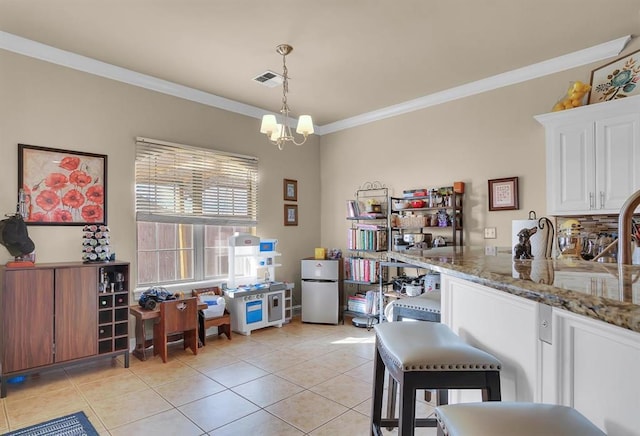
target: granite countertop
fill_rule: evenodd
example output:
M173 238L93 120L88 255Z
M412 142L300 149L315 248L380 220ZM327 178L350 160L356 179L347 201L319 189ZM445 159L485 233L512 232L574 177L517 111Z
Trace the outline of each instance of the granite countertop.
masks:
M427 268L535 301L622 327L640 333L640 266L623 266L572 259L526 260L513 260L510 248L492 248L487 252L484 247L444 247L431 249L388 253L388 259Z

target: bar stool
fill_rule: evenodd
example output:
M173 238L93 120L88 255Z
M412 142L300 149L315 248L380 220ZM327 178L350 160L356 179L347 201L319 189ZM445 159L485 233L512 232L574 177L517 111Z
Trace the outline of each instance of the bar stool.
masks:
M603 432L576 410L566 406L547 404L519 402L496 402L492 403L469 403L440 406L435 411L438 422L438 436L447 436L480 435L505 436L538 436L542 435L575 436L607 436Z
M400 321L406 318L414 320L433 322L441 322L441 291L430 291L422 294L416 297L398 299L391 303L391 321ZM392 419L395 415L395 400L397 392L397 384L394 379L390 377L388 386L387 407L387 417ZM438 405L447 403L446 395L446 391L439 393ZM426 390L425 395L425 401L431 401L431 392Z
M441 291L426 292L416 297L398 299L392 303L392 317L393 321L398 321L407 318L424 321L440 322L441 316Z
M382 434L381 427L393 428L398 427L398 436L414 435L414 426L423 427L436 427L438 422L433 418L415 419L416 389L481 389L483 401L501 401L499 372L502 364L492 355L467 344L445 325L431 322L391 322L374 326L376 334L376 350L374 364L374 378L371 419L372 433L378 435ZM398 384L400 393L399 418L382 418L382 403L385 369Z

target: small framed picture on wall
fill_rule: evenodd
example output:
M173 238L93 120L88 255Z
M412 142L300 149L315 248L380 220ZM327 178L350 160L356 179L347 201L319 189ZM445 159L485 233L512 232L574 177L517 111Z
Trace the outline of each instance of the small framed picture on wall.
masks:
M297 201L297 181L290 179L283 179L283 197L285 201Z
M290 205L286 204L284 207L284 226L298 226L298 205Z
M509 178L488 180L489 198L489 211L511 210L515 210L519 209L518 189L518 177L511 177Z

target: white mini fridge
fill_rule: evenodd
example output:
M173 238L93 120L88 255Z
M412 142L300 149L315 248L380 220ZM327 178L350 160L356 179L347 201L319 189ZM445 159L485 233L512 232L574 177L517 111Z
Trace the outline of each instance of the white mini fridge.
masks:
M302 322L311 323L338 324L339 318L339 311L342 282L342 259L332 260L320 260L311 258L301 260L301 290Z

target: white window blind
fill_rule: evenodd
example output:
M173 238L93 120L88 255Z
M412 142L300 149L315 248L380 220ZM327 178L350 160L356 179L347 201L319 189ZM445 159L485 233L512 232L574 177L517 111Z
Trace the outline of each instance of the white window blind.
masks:
M246 156L199 148L144 138L137 138L135 170L136 186L136 219L140 221L253 226L257 224L257 194L258 162L256 157Z

